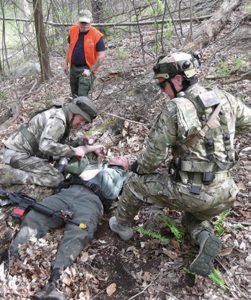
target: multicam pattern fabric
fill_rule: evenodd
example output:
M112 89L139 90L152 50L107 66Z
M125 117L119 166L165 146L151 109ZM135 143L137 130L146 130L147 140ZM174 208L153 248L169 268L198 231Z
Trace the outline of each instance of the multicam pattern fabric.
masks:
M19 131L10 136L10 137L5 143L6 149L4 155L4 162L10 165L7 171L0 180L0 184L6 185L11 183L22 184L32 183L38 185L51 187L56 186L64 179L61 173L49 163L48 158L57 159L61 157L71 157L74 155L74 151L72 147L66 144L60 143L67 129L66 118L62 108L53 108L49 109L36 115L29 121L27 129L34 137L38 145L38 150L35 154L32 147L23 134ZM9 181L9 180L12 175L13 179Z
M188 136L199 131L202 127L197 110L192 102L188 100L204 92L204 88L197 83L188 89L182 97L178 97L167 103L163 111L157 118L146 143L146 148L143 154L138 160L138 167L137 171L140 175L131 174L125 185L121 196L116 214L117 219L119 223L126 225L132 222L140 207L145 203L154 203L163 206L167 206L186 213L190 215L190 218L186 218L186 226L194 238L204 228L208 230L212 227L208 221L212 217L231 207L238 191L238 189L231 176L228 170L235 162L235 156L231 155L234 151L234 139L236 130L246 129L251 127L251 109L246 106L240 101L229 94L219 90L214 91L221 100L222 108L219 125L215 129L209 130L209 135L213 137L215 150L214 149L215 179L211 184L207 185L202 184L200 193L198 195L191 193L191 173L188 181L184 182L168 174L169 165L166 165L166 171L162 174L153 173L160 164L165 162L168 155L168 148L172 149L176 145L183 142ZM186 152L183 157L188 161L206 162L210 162L207 157L207 153L203 139L201 139ZM226 130L230 136L228 150L224 143L224 133ZM205 112L208 118L212 111L212 108L208 107ZM228 162L231 161L232 165Z
M38 144L39 148L39 152L34 155L41 157L52 157L56 158L63 157L70 157L74 155L74 150L69 146L65 144L60 143L60 141L63 137L66 130L66 118L62 108L52 108L50 109L38 114L32 118L29 122L28 130L33 134ZM14 150L18 152L33 154L32 149L30 145L21 132L18 131L11 136L5 143L5 146L9 149Z

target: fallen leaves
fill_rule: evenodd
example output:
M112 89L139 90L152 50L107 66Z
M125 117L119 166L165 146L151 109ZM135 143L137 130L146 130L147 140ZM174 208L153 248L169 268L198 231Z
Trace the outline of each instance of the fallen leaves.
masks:
M106 292L109 297L113 295L116 291L117 287L116 283L114 283L110 284L106 289Z

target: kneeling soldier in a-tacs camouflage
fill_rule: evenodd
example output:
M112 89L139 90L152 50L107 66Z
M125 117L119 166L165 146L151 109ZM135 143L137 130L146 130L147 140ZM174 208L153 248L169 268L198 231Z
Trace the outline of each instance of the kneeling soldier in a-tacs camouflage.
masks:
M196 68L199 61L198 56L182 53L175 53L171 55L160 57L154 68L155 77L162 91L168 94L171 100L167 102L162 112L157 118L149 135L143 155L131 165L132 173L125 184L115 216L109 220L111 230L117 233L124 240L129 240L133 234L131 223L142 205L146 203L162 205L184 212L183 222L194 241L199 245L200 249L198 254L189 267L192 272L205 276L211 273L214 261L221 249L221 239L214 235L213 227L210 222L211 218L230 208L235 200L238 189L230 173L231 168L235 165L237 160L234 145L234 139L237 130L250 129L251 125L251 109L245 105L238 99L226 92L218 89L208 90L199 84L196 75ZM166 165L166 171L157 174L155 171L161 163L165 163L169 149L173 157L171 165Z
M99 148L99 145L74 147L64 143L69 136L70 128L76 128L86 123L90 123L97 115L97 111L94 104L86 97L82 96L74 99L72 103L67 103L61 107L55 106L36 114L27 124L23 124L16 133L10 136L8 140L4 143L5 147L3 158L6 165L0 167L0 185L25 184L33 184L50 187L55 187L64 179L62 174L50 163L50 160L60 159L62 157L82 157L89 152Z
M65 299L64 295L58 290L60 283L60 278L62 271L72 264L83 249L93 237L103 213L104 208L112 204L112 201L117 198L122 188L123 183L127 176L128 162L125 158L116 157L103 164L98 164L93 162L89 163L86 157L83 160L70 162L65 168L67 173L75 174L69 180L62 185L60 191L44 199L41 203L43 207L48 209L57 213L50 216L34 210L32 210L27 214L17 235L11 244L8 253L6 251L1 254L1 260L7 260L8 254L11 261L18 255L18 247L27 243L32 236L40 238L46 234L49 230L53 230L65 226L64 235L57 252L48 284L40 291L35 294L31 299ZM66 212L71 215L70 222L64 221L63 217L59 217L58 212Z

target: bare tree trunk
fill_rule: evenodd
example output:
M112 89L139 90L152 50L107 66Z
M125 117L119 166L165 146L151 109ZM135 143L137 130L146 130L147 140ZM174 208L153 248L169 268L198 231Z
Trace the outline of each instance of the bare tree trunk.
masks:
M219 10L215 12L209 20L205 22L193 32L193 41L189 43L190 36L183 44L183 48L182 46L183 51L191 51L204 48L204 47L208 45L211 40L221 31L229 17L230 13L239 5L241 4L241 0L224 0Z
M2 66L1 57L0 55L0 81L2 76L3 77L4 74Z
M4 56L5 58L8 69L9 67L8 57L7 50L5 34L5 18L4 1L2 0L0 2L1 6L2 16L3 16L2 29L2 59L3 63L2 67L2 71L4 74Z
M31 12L28 1L27 0L23 0L24 15L26 19L31 19ZM34 32L32 31L32 27L31 23L26 23L24 26L26 31L30 33Z
M52 75L50 67L48 50L47 48L47 44L45 35L45 31L43 22L42 5L42 1L40 0L33 0L34 17L36 33L37 44L39 61L40 61L41 73L41 80L42 82L49 79Z
M96 23L102 23L104 22L103 15L103 5L101 0L91 0L91 4L93 17L93 22ZM104 27L102 26L98 26L98 29L102 32L104 32Z

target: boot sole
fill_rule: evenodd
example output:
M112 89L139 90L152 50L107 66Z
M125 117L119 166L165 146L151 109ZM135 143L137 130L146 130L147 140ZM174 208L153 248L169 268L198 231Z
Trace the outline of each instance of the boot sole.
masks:
M213 270L215 257L220 253L221 249L221 240L216 236L210 236L205 242L203 246L198 255L191 264L189 268L191 272L195 273L202 276L208 276Z

